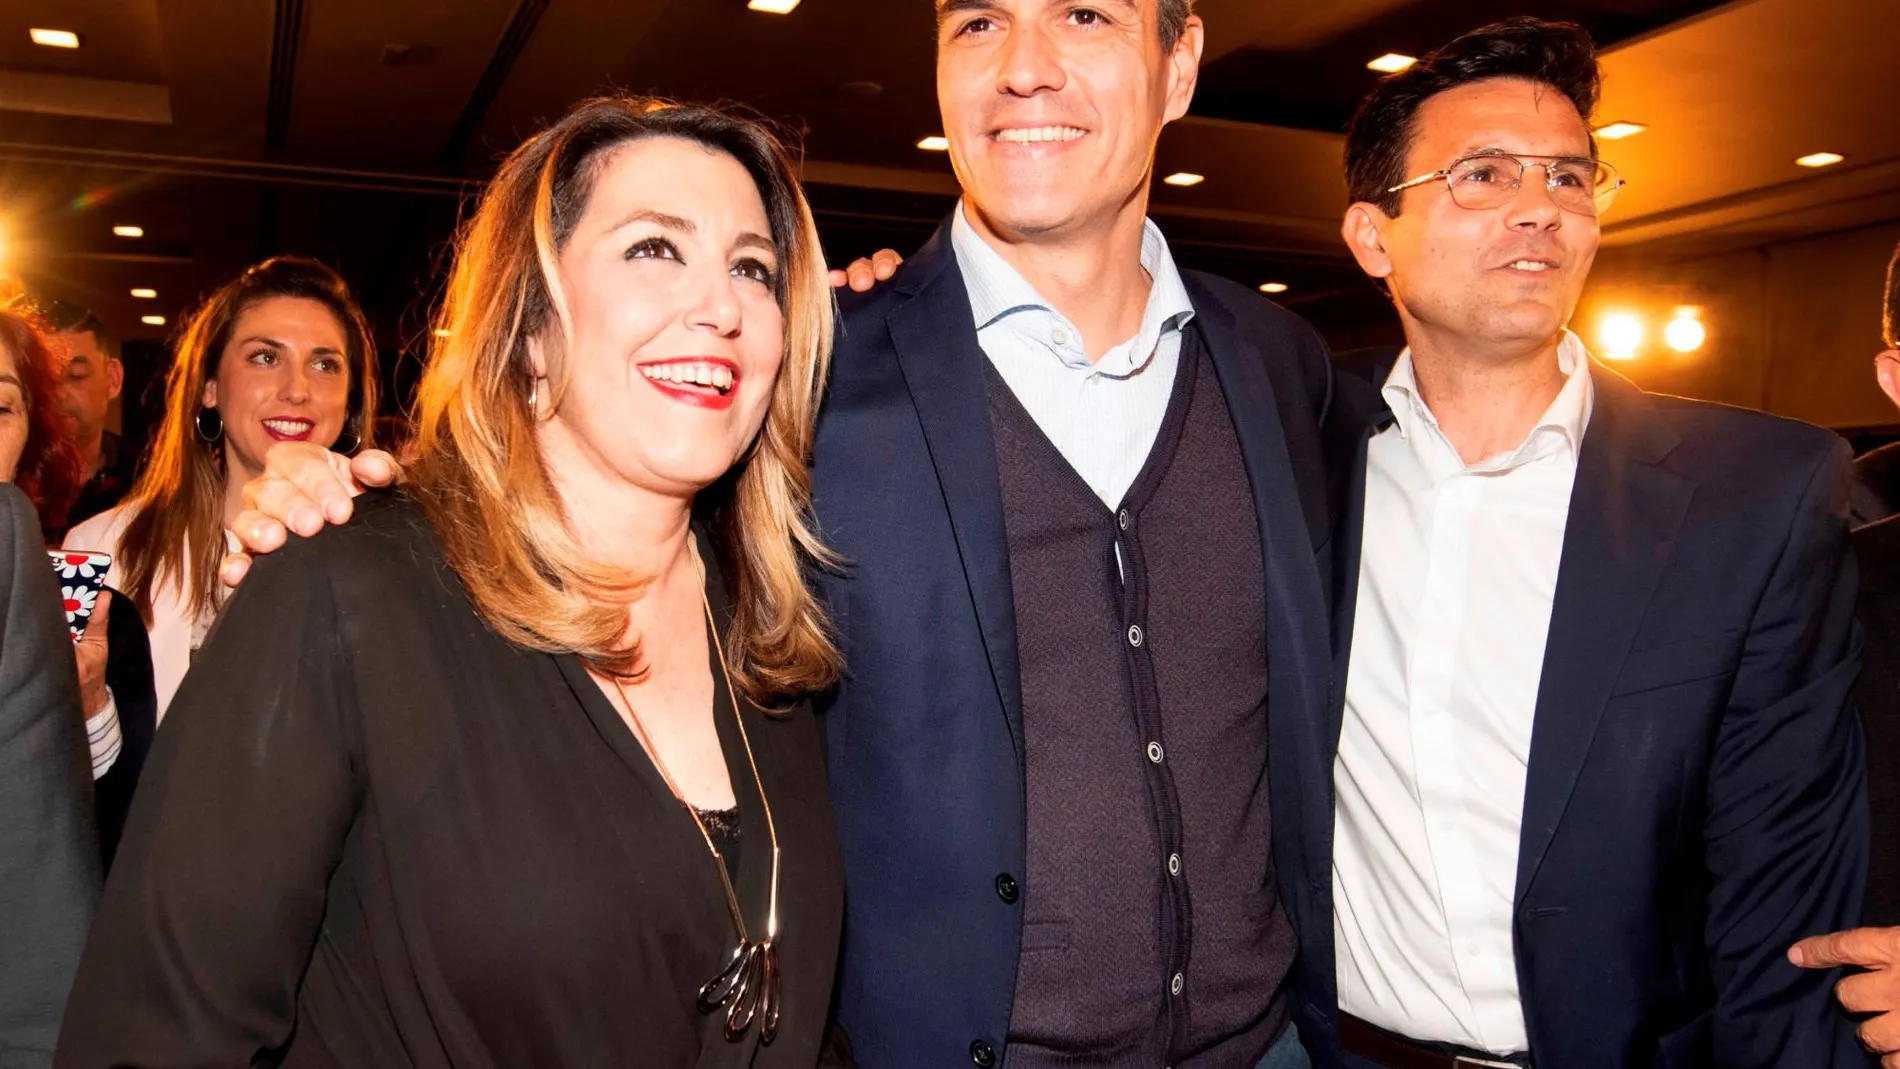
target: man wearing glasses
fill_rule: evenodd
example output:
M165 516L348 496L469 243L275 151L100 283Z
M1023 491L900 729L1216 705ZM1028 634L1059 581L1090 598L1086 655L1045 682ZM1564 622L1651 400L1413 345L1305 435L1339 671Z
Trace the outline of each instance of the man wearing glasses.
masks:
M1317 1064L1360 1067L1862 1066L1851 1023L1829 1003L1833 975L1796 970L1782 956L1790 940L1858 918L1868 851L1862 737L1849 700L1860 658L1845 516L1850 473L1845 443L1820 429L1741 410L1646 394L1601 366L1566 328L1599 245L1599 217L1623 182L1596 155L1588 121L1600 84L1593 46L1581 28L1521 19L1477 30L1382 83L1361 107L1346 141L1350 205L1342 231L1358 263L1393 296L1410 346L1367 362L1375 390L1340 388L1333 411L1344 498L1334 542L1337 654L1332 828L1332 871L1282 877L1296 920L1330 909L1332 942L1302 938L1303 1037Z

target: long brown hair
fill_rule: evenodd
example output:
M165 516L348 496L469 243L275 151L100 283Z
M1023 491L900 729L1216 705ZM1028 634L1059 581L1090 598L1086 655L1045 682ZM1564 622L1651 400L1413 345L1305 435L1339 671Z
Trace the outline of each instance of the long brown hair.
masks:
M43 527L50 531L62 525L81 488L82 463L75 445L53 411L53 396L57 386L54 359L44 326L28 318L24 310L0 310L0 346L11 352L22 382L28 431L14 481L36 507Z
M784 359L758 440L747 458L695 502L695 512L709 521L735 607L727 648L734 682L760 705L821 688L837 677L840 661L821 607L806 582L808 568L831 560L809 524L810 484L807 463L830 351L833 307L816 230L784 146L763 126L719 109L618 96L586 100L509 155L457 237L454 267L416 399L417 457L407 487L423 508L481 615L503 637L531 648L575 653L606 669L625 672L637 666L637 639L626 638L626 610L651 578L603 566L581 548L541 461L535 432L529 340L549 331L564 338L566 313L554 264L585 210L602 161L618 146L653 137L679 138L724 153L746 168L759 190L783 267L776 294L786 319ZM551 388L558 405L563 371L557 366Z
M204 384L214 377L236 321L247 308L272 297L308 298L326 306L342 326L346 340L352 399L341 439L353 451L372 444L377 399L378 361L373 337L366 319L341 276L322 263L304 257L282 256L259 263L219 288L190 315L178 340L167 381L165 411L148 463L127 501L136 510L120 540L118 566L126 590L149 625L154 591L163 583L176 587L194 615L214 611L219 583L218 565L224 553L223 512L227 489L222 444L203 441L196 431Z

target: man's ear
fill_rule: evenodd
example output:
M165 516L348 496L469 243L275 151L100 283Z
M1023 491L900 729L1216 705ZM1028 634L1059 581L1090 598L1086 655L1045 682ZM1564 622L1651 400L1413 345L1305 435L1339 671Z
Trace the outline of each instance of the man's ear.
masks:
M1181 36L1177 41L1169 58L1171 68L1169 94L1163 122L1171 122L1185 115L1191 104L1198 82L1199 67L1205 45L1204 24L1199 16L1190 16L1187 20Z
M1900 407L1900 350L1888 350L1878 355L1875 360L1877 381L1882 391L1896 407Z
M117 399L122 393L124 378L124 368L122 362L116 358L107 358L106 370L108 381L108 400Z
M1342 237L1357 263L1368 276L1377 279L1387 278L1392 273L1392 264L1384 244L1384 229L1392 220L1379 206L1366 202L1356 202L1348 208L1342 223Z

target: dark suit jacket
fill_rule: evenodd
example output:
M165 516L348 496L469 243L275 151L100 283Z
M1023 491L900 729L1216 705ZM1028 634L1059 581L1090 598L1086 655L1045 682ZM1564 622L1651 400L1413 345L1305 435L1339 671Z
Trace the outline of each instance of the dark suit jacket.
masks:
M1865 1066L1866 1059L1832 997L1833 973L1800 971L1785 961L1786 947L1800 937L1850 926L1859 921L1867 854L1864 745L1851 698L1862 643L1852 615L1856 575L1847 547L1848 449L1838 437L1812 426L1718 405L1647 394L1599 365L1594 410L1579 459L1534 720L1518 865L1514 934L1519 982L1535 1063L1542 1069ZM1366 430L1387 418L1375 388L1391 365L1389 353L1355 383L1343 372L1328 440L1343 464L1340 529L1335 541L1337 679L1344 680L1360 555ZM1321 1004L1334 1002L1332 942L1307 940L1302 952L1319 967L1302 975L1325 986ZM1305 1033L1317 1066L1341 1064L1335 1031ZM1336 691L1329 737L1336 740L1344 686Z
M99 891L100 869L92 804L91 771L71 641L36 513L18 487L0 483L0 1069L50 1066L63 1010Z
M1865 923L1884 926L1900 925L1900 516L1857 529L1852 536L1860 571L1859 617L1867 636L1863 668L1856 693L1867 741L1871 847Z
M816 512L824 537L848 562L825 586L848 666L848 677L825 702L832 796L847 873L847 913L838 999L840 1016L863 1065L968 1069L976 1043L1004 1050L1021 938L1021 907L997 890L1000 875L1021 880L1025 862L1024 782L1015 624L998 476L975 324L945 226L889 283L866 295L847 295L813 463ZM1189 272L1184 279L1235 423L1261 525L1271 666L1271 802L1275 827L1326 821L1325 796L1301 793L1331 766L1317 731L1325 713L1331 668L1320 558L1328 528L1316 424L1331 389L1323 344L1307 324L1236 284ZM1293 853L1321 846L1275 835L1275 863L1287 872ZM1313 851L1299 870L1326 872L1324 856Z

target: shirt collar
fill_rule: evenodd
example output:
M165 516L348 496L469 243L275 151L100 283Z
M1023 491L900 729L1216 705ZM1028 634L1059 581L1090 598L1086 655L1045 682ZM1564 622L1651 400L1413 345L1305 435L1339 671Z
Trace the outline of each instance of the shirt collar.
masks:
M965 283L977 329L981 331L1021 312L1039 312L1053 318L1062 329L1067 344L1051 345L1065 363L1117 377L1129 376L1149 364L1164 334L1182 329L1195 313L1164 235L1152 220L1145 220L1140 259L1152 282L1139 332L1092 363L1088 359L1078 330L1058 312L1001 255L977 234L966 218L964 204L959 202L951 224L952 248Z
M1491 457L1470 466L1473 470L1510 468L1546 454L1540 443L1554 440L1577 456L1594 407L1594 393L1588 349L1574 333L1565 329L1558 348L1559 370L1566 376L1563 387L1517 449ZM1436 418L1419 392L1410 347L1401 352L1381 391L1391 412L1400 435L1409 439L1420 430L1442 439Z

